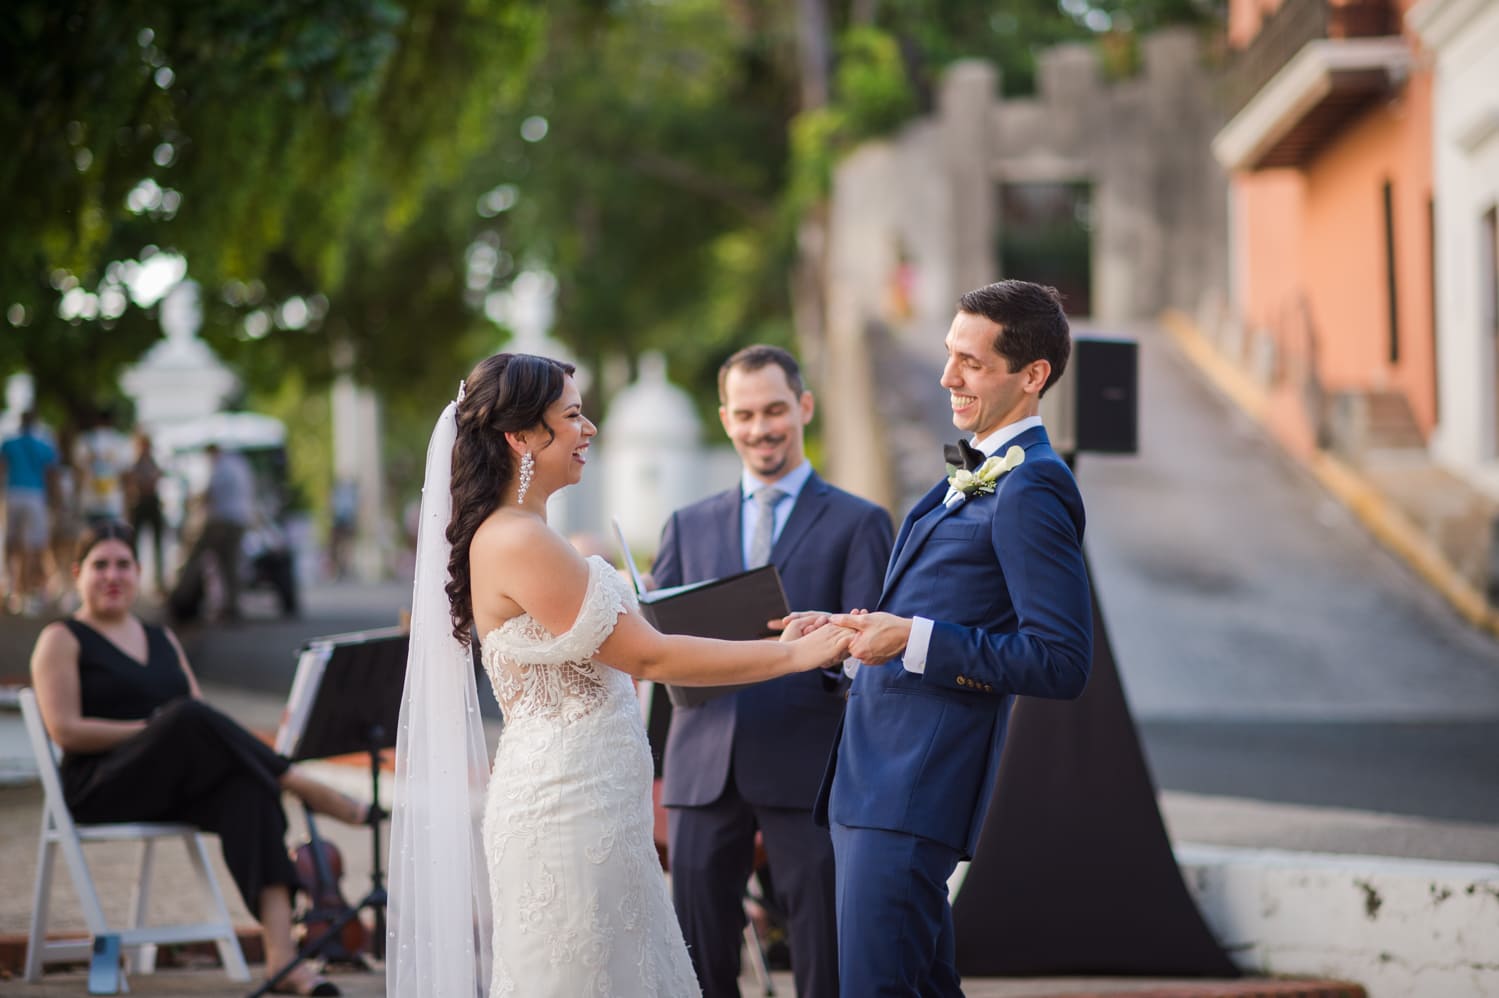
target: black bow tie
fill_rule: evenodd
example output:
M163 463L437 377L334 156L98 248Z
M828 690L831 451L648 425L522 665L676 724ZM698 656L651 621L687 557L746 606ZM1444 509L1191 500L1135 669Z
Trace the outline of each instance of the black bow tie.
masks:
M944 456L947 464L969 470L974 470L980 467L986 459L983 452L973 447L965 440L961 440L956 444L944 444Z

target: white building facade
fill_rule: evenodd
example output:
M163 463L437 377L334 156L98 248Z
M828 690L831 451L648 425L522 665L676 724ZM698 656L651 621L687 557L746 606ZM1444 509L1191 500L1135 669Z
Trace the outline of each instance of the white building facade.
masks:
M1424 0L1406 15L1434 61L1433 132L1436 327L1437 333L1438 423L1430 445L1436 458L1489 495L1499 499L1499 3L1494 0Z

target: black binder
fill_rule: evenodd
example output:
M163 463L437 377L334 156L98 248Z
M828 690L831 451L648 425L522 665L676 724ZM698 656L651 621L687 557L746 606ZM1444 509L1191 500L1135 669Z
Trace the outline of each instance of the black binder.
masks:
M639 597L642 615L660 632L732 640L750 640L776 637L777 633L767 626L768 621L784 617L790 612L778 572L772 564L699 584L644 593ZM666 686L673 707L694 707L723 694L735 692L751 684L732 684L719 686Z
M777 569L770 564L722 578L647 592L620 522L616 518L611 522L645 619L660 632L729 640L753 640L779 636L766 625L768 621L785 617L790 611ZM733 684L717 686L677 686L665 685L672 707L694 707L726 693L735 692L753 684Z

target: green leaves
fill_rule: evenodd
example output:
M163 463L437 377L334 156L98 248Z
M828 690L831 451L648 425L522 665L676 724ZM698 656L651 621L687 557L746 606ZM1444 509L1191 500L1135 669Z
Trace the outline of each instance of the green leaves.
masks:
M136 258L153 248L184 254L207 299L204 334L221 346L244 343L244 316L293 296L321 295L329 316L389 311L348 296L384 292L393 282L350 283L351 266L380 268L389 260L428 274L421 287L442 287L430 274L453 270L472 231L439 202L490 139L489 120L498 94L520 92L540 22L537 5L503 0L336 0L312 5L298 0L171 0L100 3L17 0L0 17L0 127L15 138L15 154L0 159L0 191L10 214L0 234L0 306L12 321L0 344L0 372L28 366L48 393L77 334L118 342L126 320L103 321L59 308L69 286L97 289L110 262ZM250 371L330 352L323 334L271 324ZM445 226L441 240L428 232L413 242L442 256L439 262L398 247L433 201ZM145 313L132 326L132 361L154 336ZM223 288L259 286L265 302L246 302ZM86 398L113 393L113 376L87 387ZM331 367L327 359L311 365L312 384Z
M0 244L0 373L29 368L57 411L109 398L120 366L135 359L158 336L152 308L78 310L77 295L110 293L109 266L158 250L182 254L204 293L204 335L258 388L276 390L291 369L307 392L319 391L342 365L397 407L429 405L449 396L454 374L503 342L483 306L524 268L547 269L557 281L555 334L602 374L606 361L665 349L675 378L698 389L705 415L714 407L713 371L724 355L755 339L791 345L788 281L799 221L821 209L836 159L862 139L892 131L928 105L939 73L953 59L976 55L1000 64L1007 95L1026 92L1036 49L1062 39L1096 38L1105 20L1115 34L1214 13L1208 0L1009 0L999 7L960 0L826 1L827 19L797 17L807 0L747 3L718 0L326 0L13 0L0 11L0 127L14 151L0 160L0 194L7 211ZM825 31L814 48L835 53L829 105L802 110L798 52L810 31Z

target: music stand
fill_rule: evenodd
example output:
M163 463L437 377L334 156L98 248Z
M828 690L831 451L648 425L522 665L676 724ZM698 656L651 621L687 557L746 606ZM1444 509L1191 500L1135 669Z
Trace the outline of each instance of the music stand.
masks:
M318 637L304 645L276 744L276 750L294 762L364 752L369 756L372 858L370 891L317 935L305 940L292 960L265 981L249 998L258 998L280 983L299 963L320 953L360 911L369 907L376 922L372 944L375 957L384 957L386 889L381 858L380 830L385 814L380 807L379 786L381 751L395 746L408 652L409 634L398 627Z

